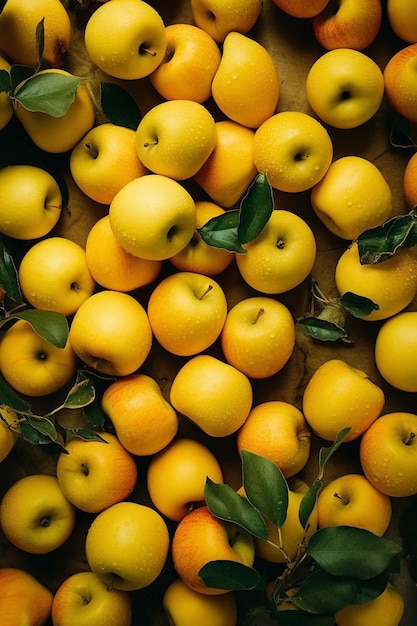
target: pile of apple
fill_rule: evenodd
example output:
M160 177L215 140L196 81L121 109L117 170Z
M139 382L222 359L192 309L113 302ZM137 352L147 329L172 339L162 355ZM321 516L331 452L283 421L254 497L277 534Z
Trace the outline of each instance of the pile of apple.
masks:
M37 443L56 444L48 471L21 472L12 483L3 476L0 524L5 541L15 551L42 559L82 538L82 565L51 589L35 573L1 560L1 626L129 626L140 622L140 592L159 584L156 604L161 624L233 626L243 619L238 592L206 585L199 573L204 565L219 558L266 568L272 579L298 557L300 546L320 528L351 525L384 537L393 518L392 501L417 495L417 415L404 409L386 411L386 389L407 394L417 392L417 260L407 232L383 262L364 264L357 238L387 223L399 213L389 183L375 164L360 155L335 156L332 132L355 130L373 119L387 105L409 129L417 122L417 13L412 0L263 0L189 0L189 24L175 19L175 8L138 0L104 0L73 9L56 0L10 0L0 2L0 127L4 136L14 127L42 154L57 159L54 169L26 158L0 168L0 209L2 310L0 352L1 389L0 460L4 464L37 433ZM296 348L310 342L298 325L318 253L317 225L343 249L334 269L335 298L315 294L324 312L315 330L319 339L346 295L354 294L373 305L360 322L373 330L372 358L382 379L375 382L350 359L350 353L333 352L305 379ZM281 529L268 522L269 541L255 538L237 525L215 516L205 502L206 479L223 484L232 473L242 499L240 461L244 450L266 458L278 466L290 488L287 518ZM311 22L312 33L323 52L307 72L305 87L309 112L280 109L281 87L279 71L270 50L253 36L266 10ZM355 443L356 465L328 481L318 495L307 533L298 520L299 503L309 488L307 471L318 442L332 442L348 427L344 443ZM406 608L403 596L389 582L381 594L367 603L351 604L330 617L328 624L399 626ZM59 227L71 224L71 196L84 198L91 224L82 244ZM381 31L384 19L399 48L382 69L366 52ZM127 96L131 85L152 87L159 101L141 116ZM411 157L404 172L404 194L410 213L417 204L417 157ZM311 217L274 205L274 199L302 194L311 201ZM118 89L105 105L103 88L121 86L127 111L117 107ZM280 377L299 386L297 402L281 392ZM71 68L83 58L90 74L82 79ZM86 381L94 391L87 402L78 393ZM65 428L54 419L67 409L71 415ZM21 301L12 293L13 271Z

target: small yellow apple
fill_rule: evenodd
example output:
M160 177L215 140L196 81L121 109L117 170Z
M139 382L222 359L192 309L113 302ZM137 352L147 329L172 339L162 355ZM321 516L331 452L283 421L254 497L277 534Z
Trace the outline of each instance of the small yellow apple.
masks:
M382 9L381 0L369 0L365 3L354 0L338 0L336 4L327 4L320 13L313 17L312 22L313 32L320 45L327 50L347 48L361 51L370 46L376 38L380 30L382 21Z
M98 623L102 626L130 626L132 618L132 599L129 592L111 588L107 585L93 572L86 571L72 574L61 583L54 595L51 614L53 626L91 626L91 624Z
M399 313L384 321L378 331L375 342L375 363L381 376L392 386L403 391L413 393L417 391L417 311L407 311Z
M302 470L307 463L310 453L310 432L304 416L297 407L287 402L276 400L272 400L260 403L252 408L245 422L237 432L236 443L239 454L244 451L248 451L264 457L276 464L286 478L293 476Z
M0 567L0 583L2 590L2 599L1 603L2 613L2 622L3 626L15 626L18 624L23 624L31 626L42 626L47 623L51 615L51 609L53 601L53 593L30 572L16 567Z
M170 393L170 400L175 409L196 424L203 432L213 437L225 437L237 431L246 419L252 406L253 396L252 386L247 376L229 364L209 354L200 354L190 358L177 372L172 383Z
M60 188L56 180L48 171L33 165L11 165L0 169L0 232L9 237L25 240L38 239L48 234L57 223L61 215L62 203L62 196Z
M152 343L152 333L145 309L133 296L125 293L109 290L103 290L92 295L78 308L71 322L69 333L71 345L75 353L85 364L101 373L119 376L125 376L133 373L143 364L149 353Z
M85 251L79 244L65 237L56 236L44 239L34 244L24 255L19 266L18 275L22 292L27 301L35 308L43 310L56 311L68 316L72 315L86 299L92 295L95 290L96 284L90 272L87 262Z
M139 456L153 455L167 446L177 434L178 426L177 414L171 405L165 398L159 385L155 379L148 375L137 372L128 376L124 376L109 385L102 396L102 408L111 421L121 444L132 454Z
M164 593L163 598L163 608L172 626L194 626L198 623L201 626L236 626L238 616L236 598L235 594L232 592L220 595L209 595L197 592L192 589L179 578L169 584Z
M229 593L225 590L206 586L199 574L200 569L209 562L216 560L231 560L249 566L253 565L255 553L253 539L251 535L236 524L218 519L211 514L207 506L200 506L189 513L179 522L175 530L172 541L172 557L175 570L184 583L195 591L209 595L217 595Z
M165 517L178 522L194 508L204 503L204 489L207 477L217 483L223 483L223 475L221 467L214 453L204 444L194 439L179 437L150 459L147 472L147 489L154 505Z
M17 442L19 434L18 429L18 418L16 413L4 405L3 407L0 407L0 462L4 460L12 450Z
M189 356L198 354L209 348L219 337L226 319L227 311L227 302L225 292L218 282L213 279L197 272L175 272L158 283L151 292L147 307L147 312L152 331L154 336L164 349L173 354L181 356Z
M296 111L283 111L269 117L257 130L254 137L253 156L254 162L258 172L266 174L272 187L281 191L292 193L306 191L321 180L332 162L333 154L333 143L327 131L319 121L307 113Z
M136 134L134 129L129 128L111 123L102 123L92 128L73 148L70 155L70 169L73 179L82 192L97 202L109 205L117 192L126 184L132 180L146 174L147 170L141 162L137 154L136 145Z
M3 496L0 508L0 525L6 537L14 546L28 553L40 555L49 553L55 550L66 542L74 529L76 518L75 508L65 497L55 476L37 473L24 476L12 484Z
M323 362L314 372L308 381L303 393L302 410L307 421L312 430L326 441L334 441L338 432L347 427L351 429L343 441L351 441L362 435L379 416L385 404L385 395L381 387L374 383L365 372L351 365L345 360L334 358Z
M295 322L289 309L282 303L269 296L254 296L245 298L239 301L229 310L220 336L222 350L227 362L246 374L250 378L266 378L275 374L284 367L292 355L295 345Z
M117 193L109 208L110 225L114 235L119 244L128 252L143 259L154 260L164 260L176 254L188 244L194 233L196 225L196 215L195 202L190 194L183 185L169 177L156 174L150 174L134 180L127 184Z
M160 95L167 100L182 99L203 103L210 98L212 81L220 63L221 53L217 43L209 33L193 24L183 23L176 23L166 26L166 54L162 61L149 77L151 83Z
M392 515L392 506L390 497L375 488L363 474L344 474L328 482L319 494L317 502L318 526L322 528L330 526L351 526L365 529L379 536L384 535L390 523Z
M203 165L215 147L216 139L216 127L214 118L207 108L199 102L183 99L176 99L162 102L151 108L142 118L136 130L136 140L137 152L140 160L148 169L156 174L164 175L176 180L184 180L192 177Z
M141 0L113 0L100 6L93 11L88 20L84 32L84 41L87 52L92 61L104 72L110 76L125 80L135 80L143 78L151 74L162 61L164 57L166 48L166 40L165 25L161 16L157 10L148 3Z
M146 505L128 501L123 501L113 505L98 514L93 520L88 531L85 543L85 551L88 564L90 568L108 587L128 591L138 590L148 586L154 582L163 570L167 559L170 541L167 525L161 515L151 507Z
M262 0L229 0L225 2L222 0L191 0L191 9L193 18L196 24L211 35L217 42L222 43L230 32L236 32L244 34L250 31L256 23L261 14L263 5Z
M77 361L75 354L69 339L63 348L58 348L41 337L27 321L22 319L17 321L7 329L0 342L0 370L5 379L17 392L28 396L39 397L56 392L69 382L75 374Z
M360 460L363 471L368 480L380 491L391 497L407 497L417 494L417 477L415 472L417 449L416 429L417 425L417 414L399 411L385 414L379 417L363 434L360 443Z
M117 502L127 499L136 485L137 477L137 466L134 458L122 445L117 437L111 433L104 432L99 434L105 441L85 440L75 437L66 444L66 453L61 453L58 458L56 468L56 475L61 489L67 499L80 510L91 513L97 513Z
M243 279L251 288L268 295L284 293L293 289L302 283L309 275L313 268L316 258L316 241L313 231L304 219L292 212L281 209L274 209L265 227L259 236L244 246L246 253L236 254L236 264Z

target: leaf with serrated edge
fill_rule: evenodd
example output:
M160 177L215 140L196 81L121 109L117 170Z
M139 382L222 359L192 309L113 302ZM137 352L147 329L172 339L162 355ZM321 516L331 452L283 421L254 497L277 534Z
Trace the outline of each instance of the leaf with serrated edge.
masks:
M207 476L204 492L205 499L210 512L215 516L220 519L236 523L252 535L266 540L268 537L268 531L264 520L260 514L246 498L240 495L233 489L229 485L221 483L216 483Z
M248 590L257 588L262 579L257 570L238 562L229 560L219 560L217 561L211 561L204 565L199 571L199 575L203 580L207 587L233 591L234 590Z
M274 202L272 190L266 174L258 174L240 203L240 216L238 228L238 239L241 244L244 244L254 240L259 236L265 227L271 215L274 208Z
M248 500L264 515L274 524L279 527L282 527L286 519L288 506L288 496L289 490L288 485L280 469L268 459L243 449L242 454L242 466L243 486Z

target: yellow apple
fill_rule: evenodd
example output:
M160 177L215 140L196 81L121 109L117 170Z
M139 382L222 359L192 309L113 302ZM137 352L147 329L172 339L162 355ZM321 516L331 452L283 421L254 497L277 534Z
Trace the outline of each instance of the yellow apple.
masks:
M147 170L138 157L136 147L136 134L134 129L129 128L111 123L102 123L92 128L73 148L70 155L70 172L76 184L87 196L100 203L109 205L117 192L126 184L132 180L146 174Z
M322 11L326 6L329 0L273 0L274 3L282 10L286 13L294 17L301 18L309 18L313 17Z
M225 208L233 207L244 195L257 174L253 156L254 136L254 130L231 120L221 120L216 122L216 143L214 149L206 161L193 178L206 193L212 201Z
M209 246L201 237L197 230L202 227L212 218L224 214L225 210L217 204L209 201L200 200L195 202L196 216L196 229L190 241L181 251L169 258L169 262L179 271L198 272L208 277L220 275L233 261L236 254L225 249Z
M329 482L319 494L317 502L318 526L322 528L330 526L351 526L367 530L379 536L384 535L389 526L392 515L392 506L390 498L374 487L363 474L344 474Z
M380 307L363 318L366 322L386 319L398 313L411 303L417 292L417 260L412 251L404 248L397 250L395 254L380 263L372 264L361 264L358 248L358 244L355 240L341 255L337 262L335 270L335 283L340 295L350 292L368 298Z
M417 170L417 153L413 153L409 158L406 164L403 175L403 188L406 201L410 209L414 208L417 204L417 178L416 174Z
M417 113L414 104L417 92L417 82L415 74L415 68L417 56L417 43L413 43L402 48L392 55L385 66L383 74L385 87L385 95L392 109L408 120L413 123L417 122Z
M38 239L49 233L57 223L61 215L62 203L62 196L59 185L55 179L48 171L33 165L11 165L0 169L0 232L9 237L25 240Z
M229 119L250 128L257 128L275 112L278 104L280 93L279 75L273 58L270 53L263 45L246 35L234 31L227 34L223 44L221 60L212 83L212 96L220 111ZM239 15L241 12L241 3L239 3Z
M86 261L90 272L98 284L107 289L124 292L132 292L155 281L160 274L162 267L162 261L143 259L128 252L118 243L111 228L109 215L107 214L94 223L88 233L85 246ZM107 254L102 254L104 249Z
M358 127L370 120L380 108L384 94L384 76L379 66L371 57L360 51L348 48L339 48L329 51L319 57L313 64L308 73L306 81L306 92L308 101L315 114L326 124L339 129L350 129Z
M9 96L5 91L0 94L0 130L6 127L12 118L14 113L13 105ZM4 70L10 73L11 64L2 56L0 56L0 70Z
M378 597L365 603L349 605L335 614L336 626L368 626L371 624L378 624L378 626L400 626L404 612L404 599L400 592L389 582L386 588Z
M282 303L269 296L255 296L244 298L236 303L228 312L220 337L223 354L228 362L251 378L266 378L275 374L284 367L292 355L295 344L295 322L289 309Z
M77 243L65 237L56 236L44 239L31 246L23 257L19 266L18 275L22 292L27 301L35 308L43 310L57 311L67 316L72 315L87 298L93 294L96 284L89 270L84 249Z
M309 275L314 265L316 257L316 243L314 233L308 224L297 214L281 209L274 209L265 227L259 236L249 243L244 245L247 252L236 254L236 263L240 273L246 283L254 289L264 294L279 294L292 290L303 282Z
M161 515L149 506L133 502L125 501L114 504L98 514L93 520L88 531L85 543L85 551L88 564L90 568L108 587L128 591L132 591L144 588L153 583L163 570L167 559L170 541L167 525Z
M61 546L68 540L74 528L76 519L75 507L66 499L55 476L36 473L24 476L12 484L3 496L0 508L0 524L3 532L12 545L28 553L40 555L49 553Z
M118 438L111 433L104 432L99 434L105 441L85 440L75 437L66 444L66 453L61 453L58 458L56 468L56 474L61 490L69 501L80 510L91 513L97 513L112 505L129 497L136 485L137 477L137 466L134 458L122 445Z
M72 38L72 27L69 15L60 0L42 0L38 2L32 2L32 0L8 0L0 15L0 31L1 49L4 54L11 59L13 63L27 65L36 66L38 59L36 41L36 28L40 21L44 19L44 42L43 59L53 67L61 67L65 62Z
M181 356L191 356L204 351L210 347L219 337L226 319L227 311L227 302L225 292L218 282L211 278L197 272L175 272L158 283L151 292L147 307L147 312L153 335L164 349L173 354Z
M2 599L1 603L2 615L2 626L9 626L24 625L33 626L43 626L48 623L51 615L51 609L53 601L53 593L31 573L17 567L2 567L0 570L0 583L2 590Z
M380 416L364 433L360 442L360 460L363 471L368 480L381 492L392 497L408 497L417 494L417 478L415 470L417 451L417 441L416 437L417 417L414 413L395 411Z
M287 516L283 526L279 529L267 518L264 519L268 529L268 540L255 538L254 542L256 555L267 562L278 563L286 563L288 559L294 560L296 556L301 542L306 538L307 542L311 536L317 529L317 506L315 506L308 521L308 525L306 531L302 526L299 520L299 510L301 501L309 486L304 481L294 477L294 479L290 479L289 484Z
M76 356L69 339L63 348L58 348L41 337L27 321L22 319L17 321L7 329L0 342L0 370L5 379L17 392L28 396L39 397L54 393L70 382L75 374L77 362Z
M375 363L381 376L392 386L403 391L413 393L417 391L417 311L406 311L397 314L384 321L377 333L374 349L375 353Z
M323 11L313 17L312 22L313 32L317 40L322 47L328 50L343 48L348 48L361 51L371 45L376 38L380 30L382 21L382 9L381 0L369 0L365 3L360 0L338 0L335 4L327 4Z
M379 416L385 404L385 397L383 389L373 382L364 371L350 365L348 361L336 358L325 360L316 370L309 379L303 393L302 408L305 418L313 431L324 440L334 441L338 432L347 427L351 429L343 441L351 441L361 436Z
M223 483L223 475L221 467L214 453L204 444L194 439L179 437L150 459L147 472L147 489L154 505L163 516L178 522L194 508L204 503L204 489L207 477L217 483Z
M196 424L203 432L213 437L225 437L237 431L246 419L252 406L253 396L252 386L247 376L229 364L224 362L216 357L206 354L200 354L190 358L177 372L172 383L170 393L170 400L175 409Z
M209 562L217 560L230 560L252 567L254 560L254 545L252 537L247 531L233 523L221 520L213 516L206 506L200 506L189 513L178 523L172 539L172 557L175 570L184 583L195 591L209 595L218 595L227 593L226 590L206 586L199 574L200 569Z
M256 23L261 14L263 4L262 0L191 0L191 9L193 18L196 24L211 35L217 42L222 43L230 32L236 32L244 34L250 31Z
M193 590L178 577L170 583L163 595L163 609L170 622L171 626L194 626L198 624L201 626L236 626L238 616L236 598L235 594L232 592L220 595L208 595Z
M75 96L66 113L57 117L42 112L29 110L16 101L15 113L26 132L35 145L43 151L54 154L60 154L71 150L93 126L95 121L95 109L93 101L86 85L82 82L76 90ZM50 73L60 74L72 78L72 73L61 69L49 68L39 71L38 75ZM16 90L17 95L23 83Z
M18 429L18 418L16 413L4 405L3 407L0 407L0 462L4 460L12 450L17 442L19 434Z
M110 76L125 80L135 80L143 78L151 74L162 61L164 57L166 48L166 40L165 25L161 16L157 10L148 3L141 0L113 0L95 9L88 19L84 32L84 41L87 52L93 62L104 72Z
M136 373L124 377L110 384L106 389L102 397L102 409L110 419L120 442L129 453L139 456L153 455L167 446L177 434L178 426L178 420L176 412L165 398L159 385L155 379L148 375L140 373Z
M387 0L387 4L386 8L388 21L390 26L393 31L399 38L408 43L417 43L417 15L414 4L412 0Z
M117 241L124 249L134 255L144 259L153 260L164 260L179 252L188 244L194 233L196 225L196 216L195 203L189 192L178 182L168 177L155 174L150 174L132 181L116 194L109 208L110 225Z
M288 478L300 472L306 466L310 453L310 431L302 413L296 406L284 401L273 400L260 403L252 408L245 422L237 432L236 441L237 448L240 455L245 450L267 458L279 467L284 476Z
M330 232L341 238L348 240L354 240L365 230L378 226L387 220L392 216L392 191L384 176L375 164L366 158L355 155L350 155L339 158L332 162L324 177L311 189L311 204L316 214Z
M166 26L166 53L164 58L157 68L153 71L149 78L152 85L161 96L167 100L182 99L203 103L210 98L212 81L221 59L221 52L216 42L211 35L201 28L193 24L183 23L177 23Z
M86 571L73 573L61 583L54 595L51 614L53 626L90 626L95 623L101 626L130 626L132 618L132 599L130 594L126 591L110 588L93 572Z
M146 312L142 305L132 296L126 293L109 290L103 290L92 295L78 308L71 322L69 334L72 347L77 356L88 366L101 373L119 376L125 376L134 372L143 364L149 353L152 342L152 333Z
M275 114L265 121L257 130L254 138L253 157L256 168L261 174L266 174L272 187L281 191L292 193L306 191L321 180L331 163L333 156L333 143L327 131L321 123L309 114L298 111L284 111Z
M213 150L216 142L216 127L214 118L207 108L201 103L184 99L176 99L162 102L152 107L142 118L136 130L136 143L138 156L145 167L156 174L164 175L176 180L184 180L192 177L203 165Z

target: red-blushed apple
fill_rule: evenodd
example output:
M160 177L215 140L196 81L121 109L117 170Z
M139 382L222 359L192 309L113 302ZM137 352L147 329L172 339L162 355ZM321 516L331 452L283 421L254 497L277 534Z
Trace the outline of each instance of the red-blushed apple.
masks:
M252 536L242 528L233 523L221 520L212 515L207 506L204 505L193 510L184 517L177 526L172 539L172 555L174 567L180 578L193 590L210 595L225 594L226 590L206 586L199 574L200 569L209 562L217 560L231 560L252 567L254 560L254 546Z
M342 48L349 48L357 50L363 50L372 44L380 31L382 20L382 9L381 0L330 0L321 13L313 17L312 22L313 32L320 45L327 50Z
M417 42L402 48L392 55L385 67L383 74L385 86L385 95L390 105L395 111L408 120L413 123L417 123L417 111L415 106L415 102L417 97L417 77L415 69L417 62Z
M15 567L0 567L0 583L2 592L1 607L1 620L2 626L14 626L18 625L38 626L42 626L47 623L50 618L53 599L53 594L51 590L42 583L32 574L28 571Z

